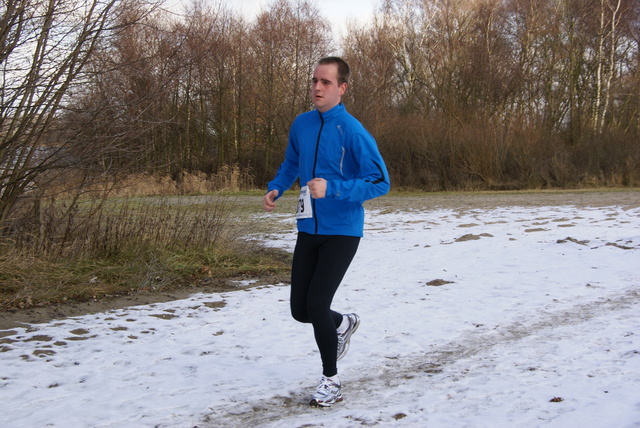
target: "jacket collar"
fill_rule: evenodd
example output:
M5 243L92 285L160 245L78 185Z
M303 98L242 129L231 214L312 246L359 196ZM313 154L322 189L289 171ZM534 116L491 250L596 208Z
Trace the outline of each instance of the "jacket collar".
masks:
M329 110L323 113L322 113L318 111L318 113L322 116L323 120L329 120L337 117L341 114L346 110L346 108L342 102L340 103Z

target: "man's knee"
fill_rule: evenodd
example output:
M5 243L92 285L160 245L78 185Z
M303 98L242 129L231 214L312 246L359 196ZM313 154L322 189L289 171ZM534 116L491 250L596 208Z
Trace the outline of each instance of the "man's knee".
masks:
M294 319L299 322L304 323L310 323L311 321L308 313L305 308L298 308L292 307L291 310L291 314Z
M318 319L326 315L326 313L330 312L330 306L323 304L316 300L311 300L313 301L308 302L306 306L306 313L311 323L314 319Z

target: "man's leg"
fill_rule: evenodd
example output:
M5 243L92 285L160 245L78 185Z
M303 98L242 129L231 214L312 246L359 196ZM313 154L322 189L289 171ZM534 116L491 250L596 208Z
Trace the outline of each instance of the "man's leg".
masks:
M303 323L312 323L307 310L307 297L309 285L316 269L318 254L318 246L314 236L304 233L299 233L297 237L296 245L294 250L291 274L290 305L292 317L296 320Z
M323 374L328 377L334 376L337 372L337 355L338 339L336 329L342 323L343 315L331 309L331 304L334 296L343 278L355 255L360 241L360 237L340 236L320 236L321 245L318 247L317 262L307 290L306 302L307 312L314 328L314 335L320 352L323 365Z

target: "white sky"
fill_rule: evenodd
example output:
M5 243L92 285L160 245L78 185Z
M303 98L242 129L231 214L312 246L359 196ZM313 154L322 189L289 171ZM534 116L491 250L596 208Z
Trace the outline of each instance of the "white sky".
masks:
M345 34L347 23L352 22L359 24L365 23L371 19L381 0L315 0L315 4L320 10L322 15L329 20L332 29L335 35L339 37ZM227 0L223 2L244 14L248 20L253 20L260 11L267 9L274 0ZM170 9L177 6L171 6L190 2L192 0L167 0L166 3Z
M347 22L354 21L359 24L363 23L371 19L376 8L377 8L381 0L316 0L316 4L323 15L330 21L332 29L338 36L342 34L346 28ZM250 19L253 19L261 9L265 9L275 0L238 0L232 1L228 0L228 4L234 5Z

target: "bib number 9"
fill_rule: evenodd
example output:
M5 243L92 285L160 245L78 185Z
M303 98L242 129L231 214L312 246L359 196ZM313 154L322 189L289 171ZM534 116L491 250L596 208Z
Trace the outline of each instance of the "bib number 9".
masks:
M313 212L311 201L311 197L307 186L303 186L300 191L300 194L297 207L296 215L296 219L301 219L312 218Z

